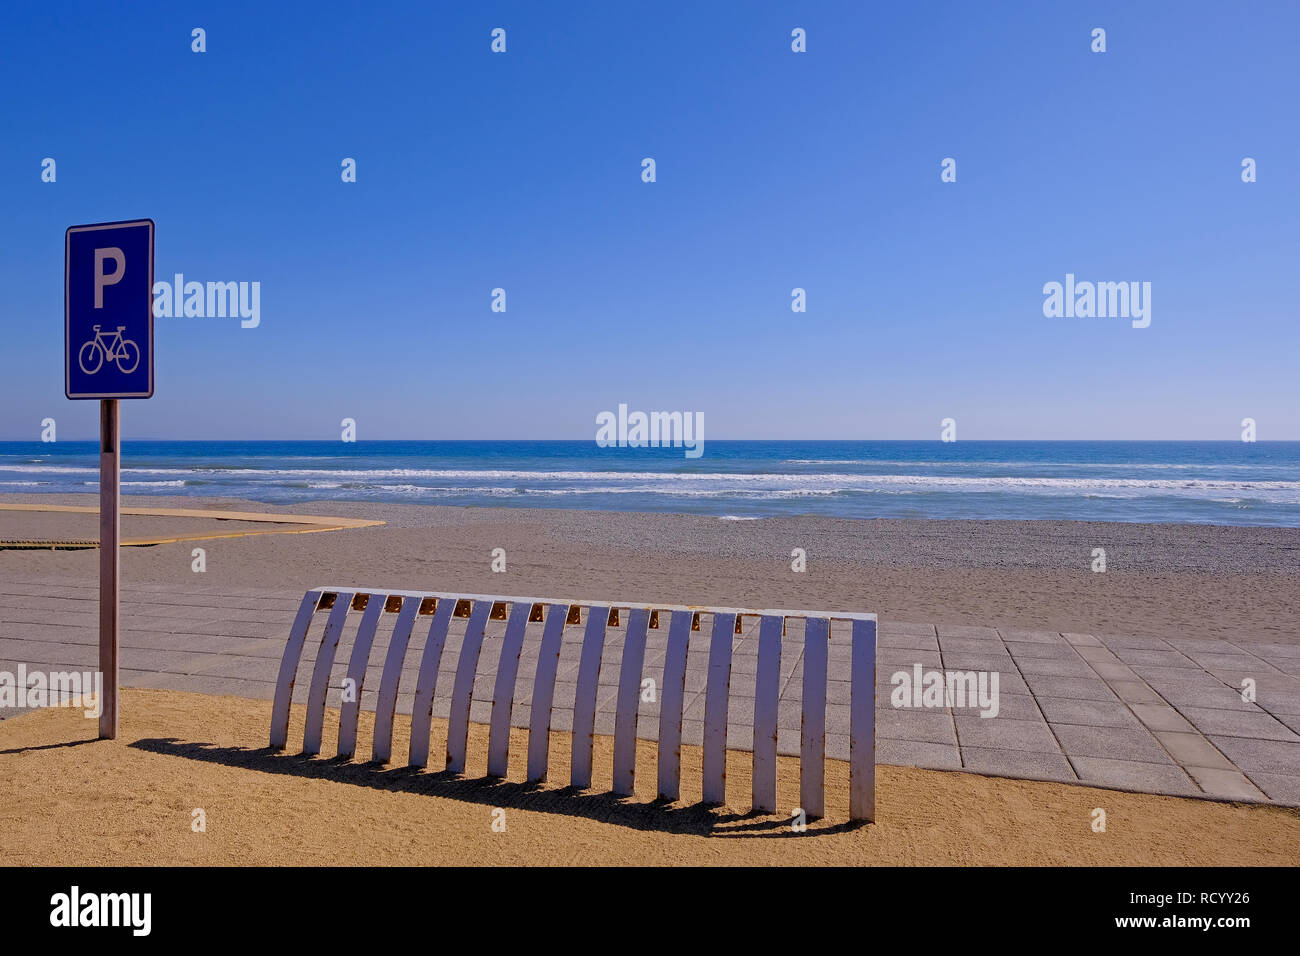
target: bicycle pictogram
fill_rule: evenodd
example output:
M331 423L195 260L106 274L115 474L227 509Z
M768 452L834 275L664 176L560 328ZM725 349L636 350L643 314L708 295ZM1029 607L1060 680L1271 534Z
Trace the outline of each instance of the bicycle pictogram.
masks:
M134 341L123 337L125 326L118 326L117 331L112 333L101 332L101 325L94 325L95 338L83 344L79 351L78 357L80 366L83 372L88 375L96 374L102 366L105 359L116 364L122 373L129 374L134 371L140 361L140 349Z

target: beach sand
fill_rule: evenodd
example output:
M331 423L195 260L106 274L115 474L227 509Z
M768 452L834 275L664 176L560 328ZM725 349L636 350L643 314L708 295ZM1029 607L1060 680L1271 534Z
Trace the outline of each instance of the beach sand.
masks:
M700 750L683 747L683 804L653 806L654 747L641 743L635 799L621 800L610 795L611 741L596 737L594 791L583 793L522 785L526 733L514 732L508 783L484 779L486 728L472 724L467 778L267 751L269 702L155 690L125 689L119 739L96 741L96 722L69 708L34 712L0 723L0 832L8 865L344 864L673 865L1291 865L1300 839L1300 812L897 767L878 768L878 822L868 826L847 826L847 765L827 761L827 818L795 833L787 816L749 815L691 803L699 798ZM749 796L748 754L730 753L727 792L743 805ZM778 807L797 803L797 762L781 757ZM554 778L567 779L567 734L554 733L550 752ZM334 753L338 711L327 711L324 754ZM303 710L295 707L289 740L301 739ZM397 722L394 753L405 753L407 727ZM1091 829L1097 807L1106 811L1106 832ZM374 717L361 714L361 740L370 735ZM193 831L196 808L203 810L206 832ZM434 720L434 740L445 734L445 722Z
M130 505L308 513L383 520L385 526L302 535L263 535L206 542L205 586L304 589L317 585L351 585L546 597L599 598L673 603L870 611L887 621L1029 628L1082 633L1300 643L1300 529L1070 522L855 520L806 517L737 521L701 516L368 504L329 500L282 510L246 501L130 497ZM0 578L95 581L97 552L0 551ZM195 584L189 542L123 551L122 582ZM94 505L95 496L6 496L0 500ZM791 551L799 547L807 553L807 571L791 571ZM1092 572L1093 548L1106 549L1107 571ZM506 573L490 569L495 547L506 550ZM42 522L24 515L23 535L39 536ZM13 516L0 511L0 540ZM63 518L48 517L51 534Z

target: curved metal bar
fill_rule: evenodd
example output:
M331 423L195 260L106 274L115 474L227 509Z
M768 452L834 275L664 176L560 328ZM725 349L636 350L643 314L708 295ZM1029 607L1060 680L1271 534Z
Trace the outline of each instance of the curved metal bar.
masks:
M475 600L467 626L460 652L452 696L447 739L447 769L454 773L463 773L466 765L469 717L473 690L486 624L493 607L497 602L489 598Z
M569 612L569 606L561 603L548 605L531 699L527 781L542 782L548 777L549 739L554 688L562 642L562 634Z
M314 755L320 752L323 729L324 709L330 674L346 618L355 593L338 592L323 632L316 658L308 697L303 752L308 755Z
M776 811L776 780L780 669L781 657L781 637L784 620L781 616L762 616L759 632L754 714L752 777L752 809L771 813Z
M702 767L702 797L705 804L725 804L726 753L729 689L733 639L736 620L736 614L714 612L706 690Z
M517 672L527 624L531 614L532 604L517 603L512 606L496 671L490 725L487 770L487 776L504 778L507 774L511 719Z
M370 594L350 655L346 681L351 681L353 697L348 701L346 693L341 703L338 737L338 756L351 758L355 752L360 703L370 653L375 633L387 600L387 594Z
M633 794L637 751L636 736L642 674L650 612L649 608L632 608L629 615L621 663L616 709L613 763L613 792L618 795L629 796Z
M387 650L378 696L372 744L372 760L386 764L391 757L392 732L398 689L410 637L419 612L420 598L404 597Z
M823 618L808 618L805 623L802 694L800 787L802 808L809 819L824 817L824 769L828 650L830 620Z
M444 600L440 599L431 622L417 676L417 686L413 704L408 755L408 762L411 767L424 768L429 759L431 714L443 650L451 618L455 609L456 601L450 599Z
M312 618L317 608L322 592L317 590L311 590L304 595L292 626L282 659L277 681L273 707L269 745L273 749L282 749L287 745L288 726L292 695L302 651Z
M680 795L680 744L681 740L685 673L693 613L689 610L672 611L667 641L661 703L658 754L658 795L665 800L676 801Z
M584 790L591 786L594 739L594 723L598 685L605 634L609 619L609 605L591 605L584 637L576 688L571 761L571 786Z

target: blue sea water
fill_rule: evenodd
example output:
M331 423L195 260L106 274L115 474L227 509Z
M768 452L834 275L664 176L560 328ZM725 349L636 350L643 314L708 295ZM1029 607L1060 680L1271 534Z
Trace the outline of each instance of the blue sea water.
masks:
M134 441L123 447L123 494L235 497L282 505L323 500L697 513L737 519L799 514L851 517L1054 519L1300 526L1300 442L957 441L707 441L702 458L687 459L680 448L600 448L592 441L516 441L212 442ZM98 488L97 446L94 442L0 443L0 493L91 492Z

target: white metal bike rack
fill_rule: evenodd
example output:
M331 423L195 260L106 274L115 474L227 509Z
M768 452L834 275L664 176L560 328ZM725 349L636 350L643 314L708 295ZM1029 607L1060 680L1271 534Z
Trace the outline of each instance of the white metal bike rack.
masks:
M850 820L874 820L876 619L874 614L799 610L769 610L567 600L345 587L319 587L308 591L302 600L281 662L273 708L269 745L277 750L286 747L293 689L307 634L319 611L325 618L308 691L303 751L311 756L320 753L329 679L350 612L360 612L346 673L355 692L341 704L338 754L349 758L355 754L360 703L370 652L382 613L397 614L380 678L372 751L374 761L389 762L398 686L411 637L421 617L429 620L415 687L408 760L417 769L428 765L432 706L444 646L453 617L468 619L456 666L446 747L447 769L458 774L465 770L472 693L488 620L506 620L492 701L487 766L489 776L505 777L518 665L530 623L542 624L531 702L527 770L528 781L546 780L555 683L564 627L585 625L575 693L570 784L579 790L591 787L597 693L606 632L627 614L616 701L613 762L613 792L631 796L635 773L637 720L647 636L666 616L668 628L658 735L658 794L669 801L680 797L682 717L688 642L704 616L711 617L703 737L702 791L705 803L725 803L727 729L733 641L745 618L759 618L753 725L752 807L757 811L776 811L777 722L783 634L788 620L804 620L799 799L808 818L824 817L824 779L829 636L832 620L851 623L849 740Z

